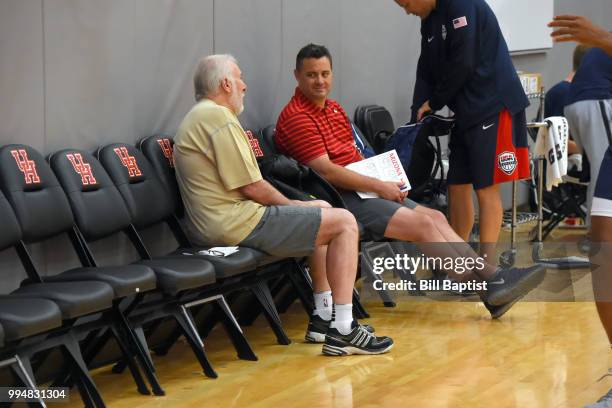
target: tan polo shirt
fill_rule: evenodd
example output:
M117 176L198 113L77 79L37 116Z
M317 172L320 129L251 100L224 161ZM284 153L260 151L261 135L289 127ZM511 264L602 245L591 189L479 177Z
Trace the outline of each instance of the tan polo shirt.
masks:
M174 141L174 155L176 176L185 206L191 237L196 244L236 245L246 238L256 226L264 214L265 207L245 197L237 188L262 180L262 176L247 138L235 114L228 108L221 106L210 100L204 99L193 107L183 120Z

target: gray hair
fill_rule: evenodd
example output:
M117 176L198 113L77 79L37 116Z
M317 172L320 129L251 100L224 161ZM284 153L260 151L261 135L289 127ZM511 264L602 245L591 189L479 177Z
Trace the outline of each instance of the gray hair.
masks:
M218 54L204 57L198 62L193 80L195 97L196 101L198 101L209 96L216 94L220 84L223 79L231 77L231 68L230 63L237 64L237 60L231 55L227 54Z

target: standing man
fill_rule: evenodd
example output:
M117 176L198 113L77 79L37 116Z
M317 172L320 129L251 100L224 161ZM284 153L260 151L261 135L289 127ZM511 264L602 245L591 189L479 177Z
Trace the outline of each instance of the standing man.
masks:
M244 108L243 101L247 88L235 59L228 55L211 55L200 60L194 78L196 104L182 121L175 139L174 152L177 179L183 199L191 237L196 244L237 245L254 248L279 257L309 257L314 287L323 289L326 293L315 300L315 310L307 330L307 338L323 343L323 353L330 355L365 354L381 354L391 349L394 343L389 337L375 337L369 328L358 324L352 316L352 296L357 267L358 229L354 217L347 210L331 208L329 204L320 200L308 201L289 200L263 179L247 137L237 118ZM332 318L332 299L335 306L335 314Z
M507 46L495 16L485 0L394 0L408 13L421 17L421 49L413 102L413 119L420 120L426 112L441 110L446 105L455 113L456 125L450 140L450 167L448 176L451 225L460 237L467 241L474 222L472 191L476 191L479 207L479 219L481 252L493 255L499 236L503 215L502 203L498 187L501 183L530 177L525 109L529 104L508 52Z
M592 273L592 281L596 304L600 320L606 332L611 347L612 349L612 266L612 201L612 143L607 149L602 160L597 180L590 183L595 183L595 188L591 211L591 237L593 244L590 249L590 258L595 267ZM612 57L612 34L601 27L597 26L585 17L572 15L563 15L555 17L547 26L557 28L551 35L555 42L575 41L586 46L598 47ZM612 388L595 403L585 408L612 408Z
M604 155L608 147L612 142L612 56L608 55L602 48L594 47L587 51L570 87L569 102L564 111L571 133L580 149L584 151L589 161L591 181L587 189L587 209L590 210L593 199L595 184Z
M568 75L566 79L557 83L546 92L544 113L544 117L559 116L564 116L564 108L568 105L570 96L570 86L577 71L581 64L583 58L589 48L582 45L577 45L574 50L572 58L572 70ZM570 144L568 154L578 153L580 152L572 151L572 144Z

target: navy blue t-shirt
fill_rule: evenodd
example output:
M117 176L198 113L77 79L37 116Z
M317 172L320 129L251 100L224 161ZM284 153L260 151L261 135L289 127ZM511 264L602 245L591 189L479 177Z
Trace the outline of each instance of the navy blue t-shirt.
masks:
M601 48L591 48L584 56L580 66L571 84L570 91L569 104L581 101L590 100L603 100L612 99L612 56L607 55Z
M526 108L529 104L511 59L496 17L485 0L438 0L436 8L421 24L421 53L418 64L413 106L413 116L423 103L429 99L432 110L438 110L447 106L455 112L458 127L469 128L507 108L514 115Z
M554 86L546 93L544 115L545 117L560 116L564 116L564 109L569 103L570 87L571 83L565 80L560 82Z

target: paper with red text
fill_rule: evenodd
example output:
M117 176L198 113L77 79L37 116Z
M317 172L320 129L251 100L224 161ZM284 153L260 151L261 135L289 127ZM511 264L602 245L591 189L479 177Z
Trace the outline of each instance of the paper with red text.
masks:
M358 162L347 165L346 168L363 175L371 177L384 181L395 181L402 182L403 186L399 189L403 192L409 191L411 187L403 167L395 150L392 150L369 158ZM379 198L377 194L370 192L356 192L362 198Z

